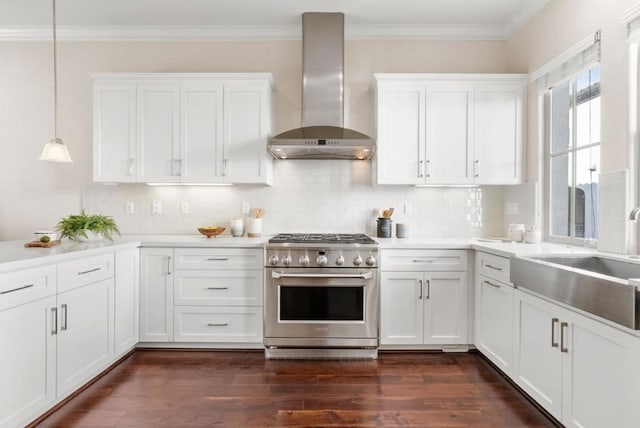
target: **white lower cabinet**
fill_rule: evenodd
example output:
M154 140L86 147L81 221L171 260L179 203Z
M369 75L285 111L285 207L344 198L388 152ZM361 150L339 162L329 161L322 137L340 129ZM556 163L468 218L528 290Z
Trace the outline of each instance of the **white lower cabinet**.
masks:
M62 397L68 395L111 363L114 355L113 304L114 279L110 278L99 282L83 286L58 295L58 311L59 319L57 343L57 396Z
M140 320L139 325L141 342L168 342L173 340L173 256L174 250L170 248L141 248L140 253Z
M118 358L133 348L139 340L139 251L137 248L128 250L119 251L115 253L115 298L114 341L115 357Z
M3 346L0 355L0 427L24 426L53 404L56 398L56 337L54 333L57 321L55 312L56 298L54 295L0 312L0 342Z
M640 393L639 376L637 359L640 354L639 338L522 291L515 289L515 312L516 324L514 355L513 378L519 386L555 417L568 427L640 427L640 415L637 411Z
M381 274L381 345L448 345L467 344L467 289L466 272L383 272Z
M210 342L233 343L245 343L262 342L262 321L263 315L261 307L214 307L188 306L174 308L175 332L175 342Z

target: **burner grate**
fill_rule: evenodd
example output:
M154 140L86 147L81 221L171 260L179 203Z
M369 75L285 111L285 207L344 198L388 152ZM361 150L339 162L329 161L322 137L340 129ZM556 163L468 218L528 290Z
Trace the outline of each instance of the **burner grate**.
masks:
M269 240L269 243L336 243L347 244L351 243L358 244L375 244L376 242L368 236L364 234L313 234L291 233L286 233L282 234L279 234Z

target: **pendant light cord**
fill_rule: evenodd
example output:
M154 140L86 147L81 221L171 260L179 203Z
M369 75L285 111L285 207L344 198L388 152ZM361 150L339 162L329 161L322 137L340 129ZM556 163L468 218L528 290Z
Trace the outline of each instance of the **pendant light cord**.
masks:
M56 0L52 0L53 6L53 65L54 87L54 138L58 139L57 138L57 109L58 105L57 100L57 56L56 47L57 43L56 32Z

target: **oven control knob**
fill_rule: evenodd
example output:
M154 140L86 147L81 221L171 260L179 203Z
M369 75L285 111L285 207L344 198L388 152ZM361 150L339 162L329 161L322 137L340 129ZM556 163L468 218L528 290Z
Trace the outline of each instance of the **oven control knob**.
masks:
M359 255L357 255L353 260L353 264L356 266L358 266L362 264L363 260L361 256Z
M277 255L271 255L269 258L269 264L273 266L277 265L279 259Z
M336 258L335 263L338 266L342 266L344 264L345 260L343 256L341 255L340 255Z
M368 256L365 261L368 267L369 266L374 266L374 265L376 261L374 257L372 256Z
M286 255L284 256L283 256L282 260L281 260L284 266L289 266L291 264L292 260L290 255Z
M321 266L326 266L326 265L328 261L327 257L324 255L319 255L316 260L317 265L323 267Z
M304 255L299 258L299 264L303 266L307 266L309 263L309 257L306 255Z

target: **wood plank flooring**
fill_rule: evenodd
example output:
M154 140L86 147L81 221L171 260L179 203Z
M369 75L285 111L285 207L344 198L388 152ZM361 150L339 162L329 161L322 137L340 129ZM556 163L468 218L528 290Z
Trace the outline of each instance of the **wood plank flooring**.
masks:
M122 363L41 423L42 427L295 427L303 426L353 427L551 427L556 426L522 396L477 354L405 353L381 353L378 361L313 361L265 360L262 352L166 351L142 350L134 353Z

